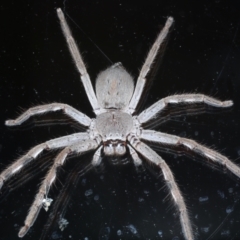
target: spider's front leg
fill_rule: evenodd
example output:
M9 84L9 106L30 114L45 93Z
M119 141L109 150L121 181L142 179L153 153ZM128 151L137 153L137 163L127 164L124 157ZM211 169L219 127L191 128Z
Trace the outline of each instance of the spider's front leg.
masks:
M81 55L79 51L76 43L72 35L69 27L62 11L59 7L57 10L57 14L60 21L61 27L68 45L69 49L74 61L77 68L80 74L83 85L91 105L93 109L96 114L100 113L101 110L94 91L91 82Z
M175 104L186 103L191 104L204 103L211 106L220 108L231 107L234 103L230 100L224 101L220 101L214 98L201 94L182 94L180 95L173 95L162 99L158 101L154 104L139 114L138 119L141 124L145 123L153 118L159 113L169 104Z
M95 166L99 166L101 162L102 158L101 157L101 152L103 148L103 146L100 146L96 152L94 153L93 158L91 163L93 167L94 166L95 168Z
M146 77L161 47L163 42L165 41L169 31L174 21L173 17L168 17L168 18L164 27L161 31L157 37L157 38L151 48L143 65L137 80L137 83L135 88L134 93L128 107L128 111L132 114L135 110L142 96L145 85L147 80Z
M91 119L87 116L74 108L66 104L58 103L54 103L50 104L42 105L30 108L14 120L8 120L4 123L8 126L13 126L20 125L31 117L35 115L43 114L49 112L54 112L59 110L63 110L65 114L71 118L76 121L80 124L87 127L90 126L91 122Z
M141 134L140 139L157 143L173 145L174 146L181 145L189 149L194 152L203 156L215 162L224 166L231 172L235 175L240 178L240 167L235 164L226 157L217 152L202 145L193 140L185 138L182 138L174 135L158 132L151 130L142 130Z
M182 195L179 189L172 173L170 169L166 163L158 154L145 144L138 138L133 134L128 135L128 140L135 150L141 154L144 158L158 166L162 170L164 178L169 189L173 199L179 212L182 229L185 239L189 240L193 240L194 239L191 225L186 206Z
M56 177L57 173L57 168L63 165L64 164L67 157L70 153L78 153L78 154L86 152L92 150L96 149L100 143L96 140L91 140L89 139L84 141L76 143L76 144L65 148L65 149L61 151L55 160L53 165L50 169L48 173L42 183L31 207L24 223L25 224L20 230L18 236L22 237L27 233L29 229L34 223L44 203L44 200L48 198L47 197L49 191Z

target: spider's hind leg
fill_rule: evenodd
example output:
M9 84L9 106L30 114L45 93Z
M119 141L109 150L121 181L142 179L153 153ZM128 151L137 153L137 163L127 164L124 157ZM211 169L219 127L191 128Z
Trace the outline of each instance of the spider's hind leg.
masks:
M164 110L167 106L169 104L179 104L183 103L192 104L203 103L210 106L214 107L223 108L231 107L233 105L233 101L229 100L225 101L220 101L214 98L201 94L183 94L179 95L174 95L166 97L161 99L139 114L138 119L141 124L145 123L157 116L157 114Z
M26 154L13 163L2 172L0 174L0 189L1 189L5 181L6 181L18 172L30 162L37 158L40 153L46 149L55 149L63 147L65 147L74 143L77 141L82 140L89 139L89 137L88 133L75 133L77 134L73 134L47 141L44 143L38 145L29 150Z
M57 169L64 164L67 157L70 153L83 153L97 148L99 143L95 140L84 140L86 141L79 142L71 146L67 147L60 152L55 160L53 165L50 169L42 183L31 207L24 223L24 225L20 230L18 235L19 237L23 237L34 223L37 218L39 213L45 202L44 200L48 200L47 196L50 189L57 175Z
M38 156L42 151L48 147L46 143L42 143L33 148L25 155L21 157L21 158L14 162L0 174L0 189L1 189L5 181L6 181L16 173L18 172L26 165Z
M173 199L179 212L180 221L181 223L182 229L185 239L189 240L193 240L194 238L193 232L185 202L172 173L170 169L166 163L158 154L145 144L138 139L138 138L131 134L128 138L128 140L133 147L138 152L149 161L157 166L162 170L164 178L169 189Z
M200 144L193 140L185 138L183 138L173 135L155 131L153 130L143 130L140 139L157 143L164 144L168 144L174 146L181 145L197 154L201 155L207 159L209 159L213 162L214 162L223 166L240 179L240 167L231 161L226 157L218 152L211 149Z
M132 148L128 143L128 147L132 158L135 166L138 167L141 165L142 165L142 161L139 157L137 153L134 149L135 148Z
M50 188L56 177L57 168L62 165L63 165L66 158L70 151L69 147L67 147L60 153L54 162L54 163L43 182L40 187L39 191L35 197L35 199L30 209L26 219L24 223L26 224L20 229L18 236L23 237L28 231L30 227L34 224L35 220L36 220L41 208L46 202L47 201L48 202L47 194L48 194ZM50 206L50 202L49 205L47 206Z

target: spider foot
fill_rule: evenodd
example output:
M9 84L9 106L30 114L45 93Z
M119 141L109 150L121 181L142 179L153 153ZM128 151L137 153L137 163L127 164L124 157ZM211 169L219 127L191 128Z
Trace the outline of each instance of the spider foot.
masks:
M18 237L21 238L25 236L28 231L30 227L26 225L24 226L20 229L20 230L18 234Z
M6 120L5 123L6 126L13 126L18 125L15 120Z
M233 106L233 101L232 100L228 100L223 102L223 107L228 107Z

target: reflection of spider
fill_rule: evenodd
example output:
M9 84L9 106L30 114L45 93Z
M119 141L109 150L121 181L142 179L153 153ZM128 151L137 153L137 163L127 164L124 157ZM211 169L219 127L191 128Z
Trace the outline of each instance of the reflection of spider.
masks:
M129 151L136 166L142 164L138 154L146 160L156 165L162 170L164 178L171 193L173 199L179 212L180 220L184 237L189 240L194 238L186 206L181 193L175 181L172 173L165 161L154 151L141 141L147 141L174 146L181 145L190 150L226 167L230 171L240 178L240 168L219 153L203 146L192 140L151 130L142 129L142 125L153 119L170 104L189 103L203 103L216 107L229 107L233 105L232 101L226 101L222 102L207 96L200 94L192 94L174 95L161 99L138 115L134 115L135 110L140 100L144 97L143 94L147 80L146 77L162 43L165 39L173 22L173 18L169 17L163 29L158 36L149 53L139 75L135 88L132 77L119 63L112 66L99 74L96 81L96 96L81 56L67 24L61 9L57 9L57 13L60 20L62 29L79 73L89 100L96 115L96 119L92 119L67 104L55 103L34 107L29 109L16 119L6 121L6 126L12 126L19 125L32 116L43 113L61 110L67 115L81 125L87 127L87 131L73 134L51 140L36 146L6 169L0 175L0 189L6 180L7 180L33 160L44 150L55 149L62 148L42 183L28 214L24 225L20 230L19 237L23 237L34 223L42 207L47 209L51 202L47 195L56 177L58 167L62 166L69 154L73 153L82 154L86 152L95 150L92 162L93 166L99 165L101 161L101 152L108 156L122 156Z

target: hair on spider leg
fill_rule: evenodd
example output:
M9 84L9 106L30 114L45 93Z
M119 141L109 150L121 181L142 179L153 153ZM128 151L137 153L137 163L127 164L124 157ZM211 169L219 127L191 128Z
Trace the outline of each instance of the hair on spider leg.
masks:
M181 227L178 220L179 216L181 213L177 207L177 205L176 203L169 192L168 191L169 186L166 185L169 183L165 182L161 190L165 193L165 197L162 199L162 203L166 205L166 212L170 214L174 217L172 221L171 219L171 227L178 229L178 231L179 233L183 234ZM193 196L187 194L188 190L186 190L186 185L184 189L183 183L182 185L181 182L177 181L178 184L181 188L181 195L183 196L184 200L186 203L186 211L188 212L189 218L192 224L192 229L194 237L194 239L198 239L199 234L199 230L198 226L194 223L193 219L195 218L193 211L194 207L191 205ZM162 181L164 182L163 179L162 177Z
M79 182L82 177L86 175L89 171L93 170L94 167L90 164L91 160L91 156L90 154L82 161L78 161L74 164L74 168L67 174L67 178L65 179L65 183L60 191L60 192L56 198L53 207L49 210L51 210L48 218L46 223L45 224L39 240L46 240L50 238L51 237L56 236L61 237L62 233L60 233L59 226L59 221L64 218L67 213L67 211L71 210L71 206L69 206L73 194L74 194ZM73 224L70 219L68 224Z
M71 19L71 16L64 11L65 14L74 24L87 38L93 45L105 58L112 66L113 62L111 60L104 52L92 39L79 25L79 24L76 23L72 17Z
M165 211L166 210L164 214L163 219L167 219L168 214L169 215L173 216L173 218L169 218L168 221L169 228L169 232L173 231L173 229L177 229L176 234L177 232L177 235L182 232L181 227L178 220L179 216L180 213L178 207L177 209L177 205L168 189L169 189L168 182L164 181L164 177L162 173L160 173L159 168L155 168L155 167L148 164L147 171L149 173L157 179L158 185L157 183L158 188L157 191L162 193L162 198L160 199L159 200L164 207ZM192 207L188 204L192 202L188 199L190 196L182 191L184 189L181 189L181 194L184 198L187 204L187 211L189 215L190 219L191 222L193 218L194 218L192 212ZM198 234L198 227L194 224L192 224L193 233L195 238ZM177 181L178 185L182 188L183 186L182 186L181 182ZM160 216L159 221L163 220ZM171 236L174 237L174 235Z
M176 176L177 180L183 171L181 167L182 163L187 161L191 164L189 168L184 167L184 177L189 175L192 180L197 183L200 181L202 183L206 181L206 184L211 178L211 182L214 182L214 176L220 175L227 175L227 177L231 178L238 183L239 179L223 166L217 163L212 162L210 159L206 159L204 160L204 156L201 156L196 153L192 153L183 148L180 148L177 150L167 146L158 146L150 144L153 149L162 153L164 152L169 153L176 157L174 159L168 158L169 164L175 173L177 174ZM200 191L196 196L196 193L192 196L188 194L182 194L186 202L188 202L187 206L189 207L194 201L199 204L203 204L206 202L201 200L203 194L211 194L206 190ZM199 167L195 171L194 178L191 177L192 168L191 166L193 165L190 161L193 160L200 163ZM205 170L206 174L205 178L201 179L201 174L197 174L197 172L201 173L205 167L206 165L209 170L207 171ZM187 188L181 179L178 183L182 190L189 191L185 189ZM191 207L190 215L193 215L195 208ZM220 190L227 181L223 180L223 185L219 186ZM239 202L240 197L237 197L234 203ZM182 155L187 156L187 159L181 158ZM198 216L199 212L196 212L194 215ZM226 178L224 176L220 179ZM189 200L187 201L190 197L191 201ZM199 230L196 234L199 233L200 229ZM216 184L213 183L214 187ZM209 172L209 174L206 173ZM219 179L221 178L216 178Z
M11 126L10 131L13 130L13 131L18 130L24 131L30 129L34 127L56 126L59 130L61 126L65 126L72 128L76 130L82 131L86 131L86 127L85 127L81 125L76 121L75 121L65 114L64 113L63 109L59 109L50 113L44 112L39 115L36 115L29 118L20 125L15 125ZM19 116L26 112L26 109L21 109L19 112ZM31 108L35 108L39 105L35 105L35 106Z
M30 164L23 169L21 171L18 175L19 176L15 176L11 179L6 182L1 190L0 201L4 200L7 196L16 190L22 187L30 181L33 181L35 179L41 175L46 170L50 167L51 163L50 159L54 158L56 151L51 151L53 152L47 152L42 154L38 161L36 161ZM32 184L32 182L31 182L31 186Z
M157 117L159 113L164 111L168 105L175 104L180 106L184 103L200 103L218 108L228 108L234 104L231 100L221 101L203 94L180 94L164 97L145 109L138 115L134 115L144 97L148 82L146 77L150 77L150 71L156 57L169 33L174 21L173 17L168 17L164 26L158 35L149 52L139 74L136 85L131 76L124 67L117 65L106 69L99 74L96 80L96 88L94 89L80 52L62 11L59 7L57 13L64 36L89 101L96 118L91 118L70 105L56 102L30 108L15 119L10 119L5 122L7 126L13 126L20 125L34 116L49 112L62 111L70 118L86 128L86 132L79 132L52 139L37 145L28 151L25 155L18 159L0 174L0 186L31 161L35 160L42 151L54 149L60 149L44 179L25 219L24 224L18 233L18 237L24 237L35 222L45 202L50 189L58 178L59 168L66 164L64 174L68 173L75 161L67 161L68 157L87 154L94 151L92 165L100 163L100 152L104 153L107 159L113 157L115 165L105 161L106 169L106 178L100 178L93 174L93 183L105 185L101 192L103 198L105 197L103 193L112 189L112 182L119 186L119 195L117 199L114 191L110 191L108 206L110 210L111 219L105 222L112 222L113 209L119 210L119 205L123 206L119 215L126 214L122 209L136 210L137 218L142 220L142 212L138 209L146 210L141 206L133 204L138 197L140 183L148 187L143 192L147 203L150 189L155 193L147 209L159 206L159 198L156 198L156 181L150 178L146 172L135 175L136 171L134 165L126 165L125 156L127 152L135 165L139 165L144 160L162 176L178 212L178 221L181 225L183 237L187 240L194 240L195 236L190 218L183 194L185 187L179 188L178 183L174 176L175 170L180 170L173 166L173 172L165 159L145 143L152 142L161 145L184 146L195 154L203 155L207 159L223 165L240 179L240 168L226 157L218 152L199 144L195 141L184 137L143 128L146 124ZM87 207L92 201L92 189L85 189L85 203L80 204L80 208ZM181 181L185 181L186 187L190 184L186 179L187 171L181 171ZM98 234L110 226L98 227ZM93 228L86 223L81 230L91 229ZM122 157L122 164L118 164L118 156ZM94 211L94 217L90 222L98 220ZM148 230L153 226L147 226L147 235L152 231ZM88 221L89 212L83 217ZM159 221L159 214L152 225ZM160 208L163 214L166 214L164 208ZM147 217L153 223L151 214ZM65 215L60 214L59 222ZM134 194L129 194L129 186ZM165 228L170 229L164 221ZM129 205L129 199L131 199L131 209ZM78 222L79 216L75 216ZM129 214L126 218L131 219ZM136 228L136 233L140 233ZM179 233L178 229L173 229Z
M26 122L25 122L20 126L14 126L9 129L9 131L23 131L30 130L36 127L55 127L58 131L58 133L60 128L63 131L71 129L73 129L73 131L86 131L86 128L82 126L81 126L74 121L70 119L67 117L63 116L59 113L55 113L49 115L34 117ZM64 130L63 128L64 126Z
M26 165L26 167L22 168L18 174L13 176L13 178L6 181L3 186L1 190L2 191L5 187L9 187L13 190L18 188L22 186L24 184L23 183L27 182L33 178L35 178L43 172L51 165L51 161L48 160L54 158L55 154L56 154L57 150L53 150L51 151L46 151L42 152L38 160L39 161L34 161L29 164ZM18 154L20 158L23 154L21 149L21 154Z
M173 165L177 164L176 162L178 159L182 161L188 161L192 160L198 163L203 166L206 166L211 169L216 170L221 173L227 174L228 175L236 181L240 181L237 177L230 172L226 167L218 163L214 162L207 158L206 158L204 154L200 152L195 152L191 151L185 147L180 145L176 146L174 146L166 144L157 144L153 142L148 142L149 145L157 152L169 154L171 154L174 158L172 161L170 157L168 160L170 164L171 161ZM186 155L187 159L182 159L181 157ZM212 147L211 149L216 151L216 147ZM203 146L205 145L201 143L202 147Z
M213 114L217 114L231 112L231 108L215 108L211 106L204 104L200 103L194 104L187 103L183 103L181 104L176 106L176 104L169 104L166 109L158 114L152 119L145 123L144 123L143 127L145 128L152 129L159 127L164 124L166 123L170 124L171 121L175 121L180 118L184 117L184 119L190 117L192 117L200 115L208 114L208 115Z
M149 81L146 81L146 84L143 92L144 98L141 98L135 110L135 114L137 114L141 112L147 101L149 92L153 85L154 85L154 81L157 77L158 78L160 82L162 79L162 75L163 75L159 70L159 69L162 64L166 49L167 49L169 38L170 40L171 31L173 30L174 24L174 22L172 26L169 30L169 33L164 40L161 45L161 47L157 53L156 57L151 66L151 70L147 73L146 78ZM159 26L160 30L162 26Z

